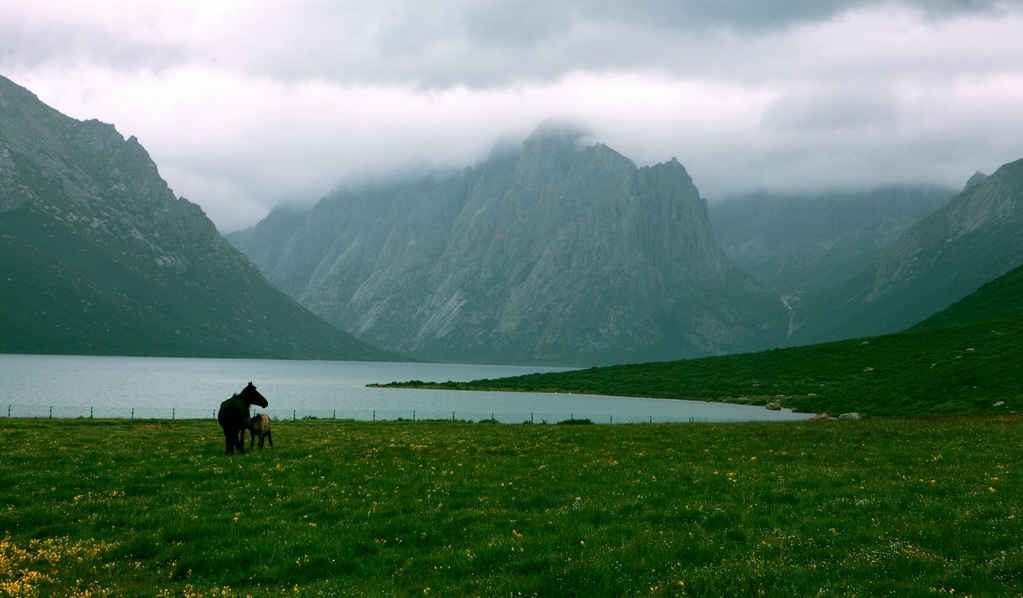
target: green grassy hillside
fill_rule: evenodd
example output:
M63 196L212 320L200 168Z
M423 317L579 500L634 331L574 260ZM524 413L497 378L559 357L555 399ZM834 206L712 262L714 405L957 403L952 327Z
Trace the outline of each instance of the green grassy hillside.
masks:
M977 291L920 323L914 328L931 328L980 320L1023 316L1023 266L985 285Z

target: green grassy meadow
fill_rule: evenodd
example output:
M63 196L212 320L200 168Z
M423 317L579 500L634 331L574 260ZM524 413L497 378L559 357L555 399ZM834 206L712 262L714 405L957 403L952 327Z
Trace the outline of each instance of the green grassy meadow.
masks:
M275 448L226 457L219 427L214 421L62 420L0 419L0 596L1023 596L1023 416L988 416L742 424L515 425L456 422L364 422L308 420L274 422Z

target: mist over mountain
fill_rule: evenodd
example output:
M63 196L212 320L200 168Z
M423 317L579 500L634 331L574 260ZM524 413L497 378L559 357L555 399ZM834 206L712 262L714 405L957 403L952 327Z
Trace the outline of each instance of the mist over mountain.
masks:
M198 206L173 194L136 138L124 139L111 124L71 119L41 103L35 95L0 76L0 352L20 353L344 359L383 359L389 357L319 319L266 282L253 263L228 244Z
M269 280L316 313L374 345L411 356L452 361L592 364L673 359L758 349L782 342L789 317L780 299L734 265L716 243L704 201L683 166L675 160L642 169L604 144L584 146L577 130L547 123L517 147L501 144L485 162L444 179L331 193L306 213L279 208L252 229L229 235L229 240L254 260Z
M913 224L936 211L957 194L956 190L938 186L919 185L879 188L868 191L794 194L758 193L732 197L710 204L710 216L717 239L732 260L766 286L788 295L796 295L836 285L857 274L893 243Z
M0 77L0 352L364 359L388 359L397 353L428 360L505 363L601 364L681 359L891 332L908 328L1023 263L1023 160L1005 165L989 176L976 172L959 195L939 187L916 186L822 196L749 195L708 205L678 160L641 168L604 144L588 145L580 128L547 122L522 143L498 142L489 158L470 168L334 191L310 209L278 208L252 229L230 235L231 248L198 206L173 194L136 138L124 139L111 124L71 119L42 104L32 93Z
M1023 159L1002 166L990 176L974 175L963 191L934 213L916 223L866 268L844 283L805 297L798 309L792 342L801 343L895 332L914 325L1023 263Z

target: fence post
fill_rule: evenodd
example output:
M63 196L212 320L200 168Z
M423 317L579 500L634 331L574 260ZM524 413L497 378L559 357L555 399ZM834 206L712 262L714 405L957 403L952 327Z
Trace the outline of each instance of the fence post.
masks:
M332 419L335 419L336 421L336 410L334 410L332 415Z
M52 419L52 415L53 405L49 406L49 418Z
M531 411L530 417L530 421L531 423L535 423L534 420L534 415Z
M172 421L175 420L176 416L176 408L172 408Z
M296 416L297 410L293 410L293 420L294 422L297 418L297 414Z
M131 418L133 421L134 417L134 413L135 409L134 406L131 410Z
M452 421L455 421L455 411L453 411L452 414Z
M416 412L417 411L413 410L412 417L412 421L416 421Z
M376 410L373 410L372 419L373 422L377 421L376 420Z
M90 407L90 419L94 418L93 417L93 414L94 408L92 407Z
M609 423L613 424L613 415L609 416L610 418L610 419Z

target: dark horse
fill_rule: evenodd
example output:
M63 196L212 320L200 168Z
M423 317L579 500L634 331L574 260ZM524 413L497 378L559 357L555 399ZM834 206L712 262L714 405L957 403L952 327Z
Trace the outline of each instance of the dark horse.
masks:
M243 390L222 403L218 415L218 420L223 429L226 443L226 454L233 454L236 448L240 453L244 453L244 432L249 421L249 409L251 405L257 405L263 408L268 406L267 400L258 392L253 384L250 382Z

